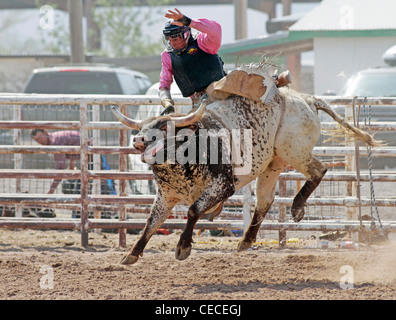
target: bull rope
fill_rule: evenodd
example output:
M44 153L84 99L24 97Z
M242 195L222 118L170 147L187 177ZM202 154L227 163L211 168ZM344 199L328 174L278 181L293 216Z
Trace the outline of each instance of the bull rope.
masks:
M371 229L375 229L375 221L373 215L373 203L374 205L379 224L381 230L384 235L384 231L382 223L380 217L376 201L372 173L372 156L371 147L367 145L367 147L366 145L368 155L367 156L368 160L368 164L370 183L370 196L371 202L370 202L371 224ZM367 97L364 97L363 104L364 121L365 127L370 126L371 124L371 105L368 106L368 112L366 109L366 103Z

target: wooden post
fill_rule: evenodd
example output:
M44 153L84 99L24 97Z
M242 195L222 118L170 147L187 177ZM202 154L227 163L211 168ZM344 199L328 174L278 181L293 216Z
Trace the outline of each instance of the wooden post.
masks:
M100 121L100 105L92 105L92 119L95 123ZM92 194L97 195L101 194L101 180L99 179L95 179L92 183L93 187L92 190ZM101 165L100 154L93 154L93 171L97 171L101 170ZM100 130L96 129L94 129L92 134L92 145L95 146L100 146ZM101 212L95 209L94 214L94 218L97 219L101 218ZM100 232L100 228L94 231L96 232Z
M357 161L358 161L356 158L357 153L355 148L355 154L350 156L346 156L346 171L350 171L357 172ZM352 102L352 106L345 106L345 120L348 122L354 122L354 117L356 97L354 97ZM346 195L352 197L357 197L357 182L347 182ZM358 217L357 209L354 205L354 207L346 207L346 214L347 220L356 220ZM354 240L358 241L358 234L350 232L350 237ZM346 142L344 146L353 146L356 148L355 142Z
M294 90L299 91L301 90L301 53L297 53L287 56L287 65L292 77L292 82L289 86Z
M81 244L84 248L88 246L88 232L87 228L88 216L88 209L89 201L88 196L89 190L88 167L89 156L88 155L88 131L86 128L88 120L87 103L80 103L80 119L81 123L80 132L80 155L81 177L81 236Z
M282 14L283 16L287 16L291 14L291 10L292 0L282 0Z
M279 229L279 247L283 249L286 245L286 231L285 229L281 229L280 231ZM286 193L287 188L285 180L279 180L279 196L281 197L285 197L287 192ZM285 222L286 220L286 206L284 205L279 205L279 217L278 221L281 222Z
M22 120L22 109L21 105L14 105L13 117L14 121L18 121ZM14 154L14 168L17 169L22 169L23 159L23 155L21 154ZM22 130L20 129L13 129L14 133L13 140L14 145L21 145L21 138ZM19 205L15 205L15 217L22 217L23 213L23 207ZM16 179L16 188L15 192L18 193L22 193L22 186L21 179Z
M235 39L237 40L242 39L246 39L247 37L247 0L236 0L234 1L235 7Z
M84 49L83 36L83 32L82 21L83 17L82 13L83 11L82 0L68 0L69 21L70 27L70 36L71 58L71 63L84 63L85 61Z
M249 201L252 195L251 182L243 187L243 219L244 231L245 233L250 224L252 218L250 214L250 205Z
M119 171L123 172L127 171L127 154L119 154ZM119 228L119 246L126 248L126 228ZM120 130L119 137L119 146L127 146L127 135L128 129ZM123 179L119 181L119 196L126 196L127 181ZM119 205L119 221L126 221L126 208L124 204ZM126 105L121 105L120 108L121 113L127 115L127 110Z

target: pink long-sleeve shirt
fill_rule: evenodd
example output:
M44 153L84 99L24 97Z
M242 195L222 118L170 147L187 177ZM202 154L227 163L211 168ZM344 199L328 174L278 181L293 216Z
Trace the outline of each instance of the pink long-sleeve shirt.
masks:
M207 19L192 19L190 26L191 27L201 32L197 36L197 40L199 48L207 53L216 55L221 45L221 40L222 34L221 25L215 21ZM162 64L162 68L160 76L160 80L159 89L163 88L170 89L171 85L173 81L173 69L172 67L170 53L164 50L161 55Z
M55 131L57 132L52 132L48 134L50 142L49 143L50 145L65 146L80 146L80 133L77 131ZM55 165L55 169L66 169L66 160L80 160L80 154L54 154ZM51 189L55 189L62 180L60 179L54 179L51 185ZM92 145L91 139L88 142L89 145Z

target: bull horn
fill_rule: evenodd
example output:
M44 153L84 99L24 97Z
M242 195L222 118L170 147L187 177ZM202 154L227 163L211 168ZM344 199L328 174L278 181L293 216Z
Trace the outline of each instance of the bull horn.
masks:
M140 130L141 120L135 120L127 117L120 112L115 106L111 106L112 111L113 113L119 121L127 126L131 127L133 129Z
M194 112L182 117L171 117L171 120L175 122L175 127L182 127L187 126L199 120L202 116L204 112L207 105L208 101L207 99L204 99L201 104L199 108Z

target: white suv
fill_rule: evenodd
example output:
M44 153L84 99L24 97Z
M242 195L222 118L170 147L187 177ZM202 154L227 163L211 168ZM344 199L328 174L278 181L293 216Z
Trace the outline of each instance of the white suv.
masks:
M135 71L110 65L88 64L68 64L66 65L59 65L51 67L35 69L29 78L23 90L24 93L72 94L144 94L151 85L151 81L145 74Z

